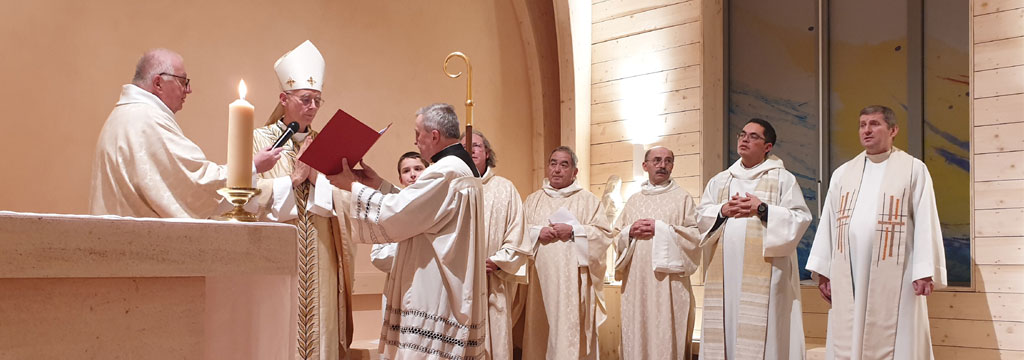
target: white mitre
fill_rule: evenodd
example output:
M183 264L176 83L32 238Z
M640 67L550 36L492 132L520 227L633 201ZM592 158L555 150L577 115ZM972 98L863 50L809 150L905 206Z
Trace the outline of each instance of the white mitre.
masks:
M322 91L325 63L324 59L319 51L311 42L307 40L294 49L285 54L275 62L274 68L280 81L283 91L302 89L309 89Z

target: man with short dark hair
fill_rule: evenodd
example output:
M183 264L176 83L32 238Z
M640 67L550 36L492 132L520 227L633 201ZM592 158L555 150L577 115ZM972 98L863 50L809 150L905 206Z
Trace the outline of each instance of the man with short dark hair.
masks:
M216 191L226 186L227 168L208 160L202 150L184 135L175 119L175 114L182 109L186 98L192 91L182 57L166 48L147 51L138 61L132 83L123 85L119 100L103 126L97 142L94 160L90 202L90 213L100 215L116 215L136 217L185 218L209 218L217 214L222 198ZM279 160L281 149L257 151L253 161L256 172L269 170Z
M943 241L931 177L924 163L892 145L898 130L894 113L889 107L874 105L862 109L859 118L859 136L864 152L837 168L831 178L829 189L806 267L818 281L821 294L830 304L827 354L829 358L870 359L928 359L933 357L926 298L935 289L947 286Z
M561 146L553 150L549 157L546 177L541 189L528 196L524 203L525 232L528 240L537 243L537 250L529 269L523 354L523 359L573 359L596 358L598 354L598 326L607 318L602 291L606 264L606 251L611 242L612 233L599 198L581 187L576 180L578 159L570 147Z
M703 234L701 245L705 253L706 274L700 359L803 359L805 354L796 247L812 218L795 177L785 169L782 160L770 153L776 142L775 130L767 121L757 118L749 120L738 134L737 151L741 158L727 169L713 177L706 186L698 211L698 225Z

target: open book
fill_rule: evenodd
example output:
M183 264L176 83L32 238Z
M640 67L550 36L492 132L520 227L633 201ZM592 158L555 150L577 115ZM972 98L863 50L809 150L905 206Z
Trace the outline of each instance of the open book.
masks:
M374 130L347 113L339 109L305 151L299 160L307 164L321 173L328 175L333 175L342 172L342 159L348 159L349 167L354 167L361 160L376 141L390 128L391 124L379 131Z

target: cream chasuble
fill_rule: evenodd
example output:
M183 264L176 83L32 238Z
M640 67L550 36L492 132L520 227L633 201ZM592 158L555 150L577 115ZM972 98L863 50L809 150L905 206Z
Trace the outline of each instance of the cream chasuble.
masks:
M261 193L257 199L262 211L261 220L281 222L297 226L298 232L298 301L299 307L298 346L300 359L346 359L352 336L351 290L353 279L353 248L350 242L350 227L345 216L335 216L346 210L348 193L332 186L323 175L319 175L316 184L310 184L308 179L298 186L293 186L290 176L293 171L300 145L305 136L315 137L317 132L299 133L284 144L280 159L272 169L258 175L268 181L260 182ZM254 130L253 153L272 145L284 131L284 123L278 122Z
M691 196L671 179L660 185L652 185L646 180L641 186L641 192L631 196L624 206L617 228L616 248L618 255L616 262L616 278L622 280L621 325L621 354L623 359L690 359L690 347L694 321L694 300L689 277L697 270L700 257L698 246L700 234L696 224L696 204ZM655 236L650 239L634 239L629 236L630 227L639 219L655 219Z
M529 270L523 355L523 359L569 359L598 358L598 327L607 316L602 292L605 268L606 251L611 242L612 231L599 199L588 191L582 189L576 182L562 189L553 189L545 178L543 188L528 196L524 204L525 233L530 240L537 243L536 253ZM565 210L573 216L574 239L570 241L557 241L542 245L537 241L541 228L549 226L554 215Z
M512 331L517 314L513 314L513 303L518 285L526 282L526 262L533 253L535 243L523 236L523 211L522 200L513 183L504 177L496 176L494 168L488 168L482 177L483 187L483 206L486 252L492 262L499 266L499 270L494 271L487 276L488 292L489 353L492 359L513 359Z
M381 337L380 350L383 359L487 359L485 348L487 325L487 288L484 263L485 255L481 181L473 176L468 153L460 146L452 146L441 152L453 153L439 159L424 170L416 182L395 194L386 194L357 183L353 183L351 212L354 240L361 243L379 243L398 242L398 247L386 291L388 300Z
M93 167L90 203L90 213L100 215L117 215L135 217L176 218L190 218L205 219L216 215L222 198L216 191L226 185L226 168L208 160L202 150L185 136L175 120L173 112L156 96L132 84L123 85L120 98L103 126L97 142Z
M913 280L932 277L936 290L946 286L945 256L931 178L925 163L894 147L890 152L876 155L861 154L838 168L833 175L819 225L806 268L816 276L827 276L831 282L832 308L829 313L828 357L838 359L928 359L933 357L930 336L926 297L914 295Z
M803 359L805 354L796 247L812 218L795 177L785 169L782 161L773 155L759 165L748 169L738 160L731 167L712 178L707 185L698 208L698 225L702 233L702 247L706 269L705 291L700 359ZM751 192L768 205L768 222L764 222L756 216L724 219L720 226L715 227L723 204L739 192L740 197Z

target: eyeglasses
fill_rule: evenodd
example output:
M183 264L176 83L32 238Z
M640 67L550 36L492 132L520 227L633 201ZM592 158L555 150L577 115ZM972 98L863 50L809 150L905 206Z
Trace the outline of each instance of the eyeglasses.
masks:
M663 158L655 157L656 158L644 160L644 161L654 165L663 164L667 165L674 164L674 158L670 157Z
M303 106L308 107L314 103L316 107L320 107L323 101L320 96L314 97L308 95L298 96L290 92L286 92L288 95L296 97L303 105Z
M752 141L764 140L764 138L760 135L756 133L748 133L744 131L740 131L737 135L737 140L741 140L745 137L747 137Z
M188 89L190 85L190 79L186 77L170 73L161 73L158 75L165 76L170 76L174 77L178 79L184 80L184 84L183 82L182 87ZM181 84L180 80L178 84Z

